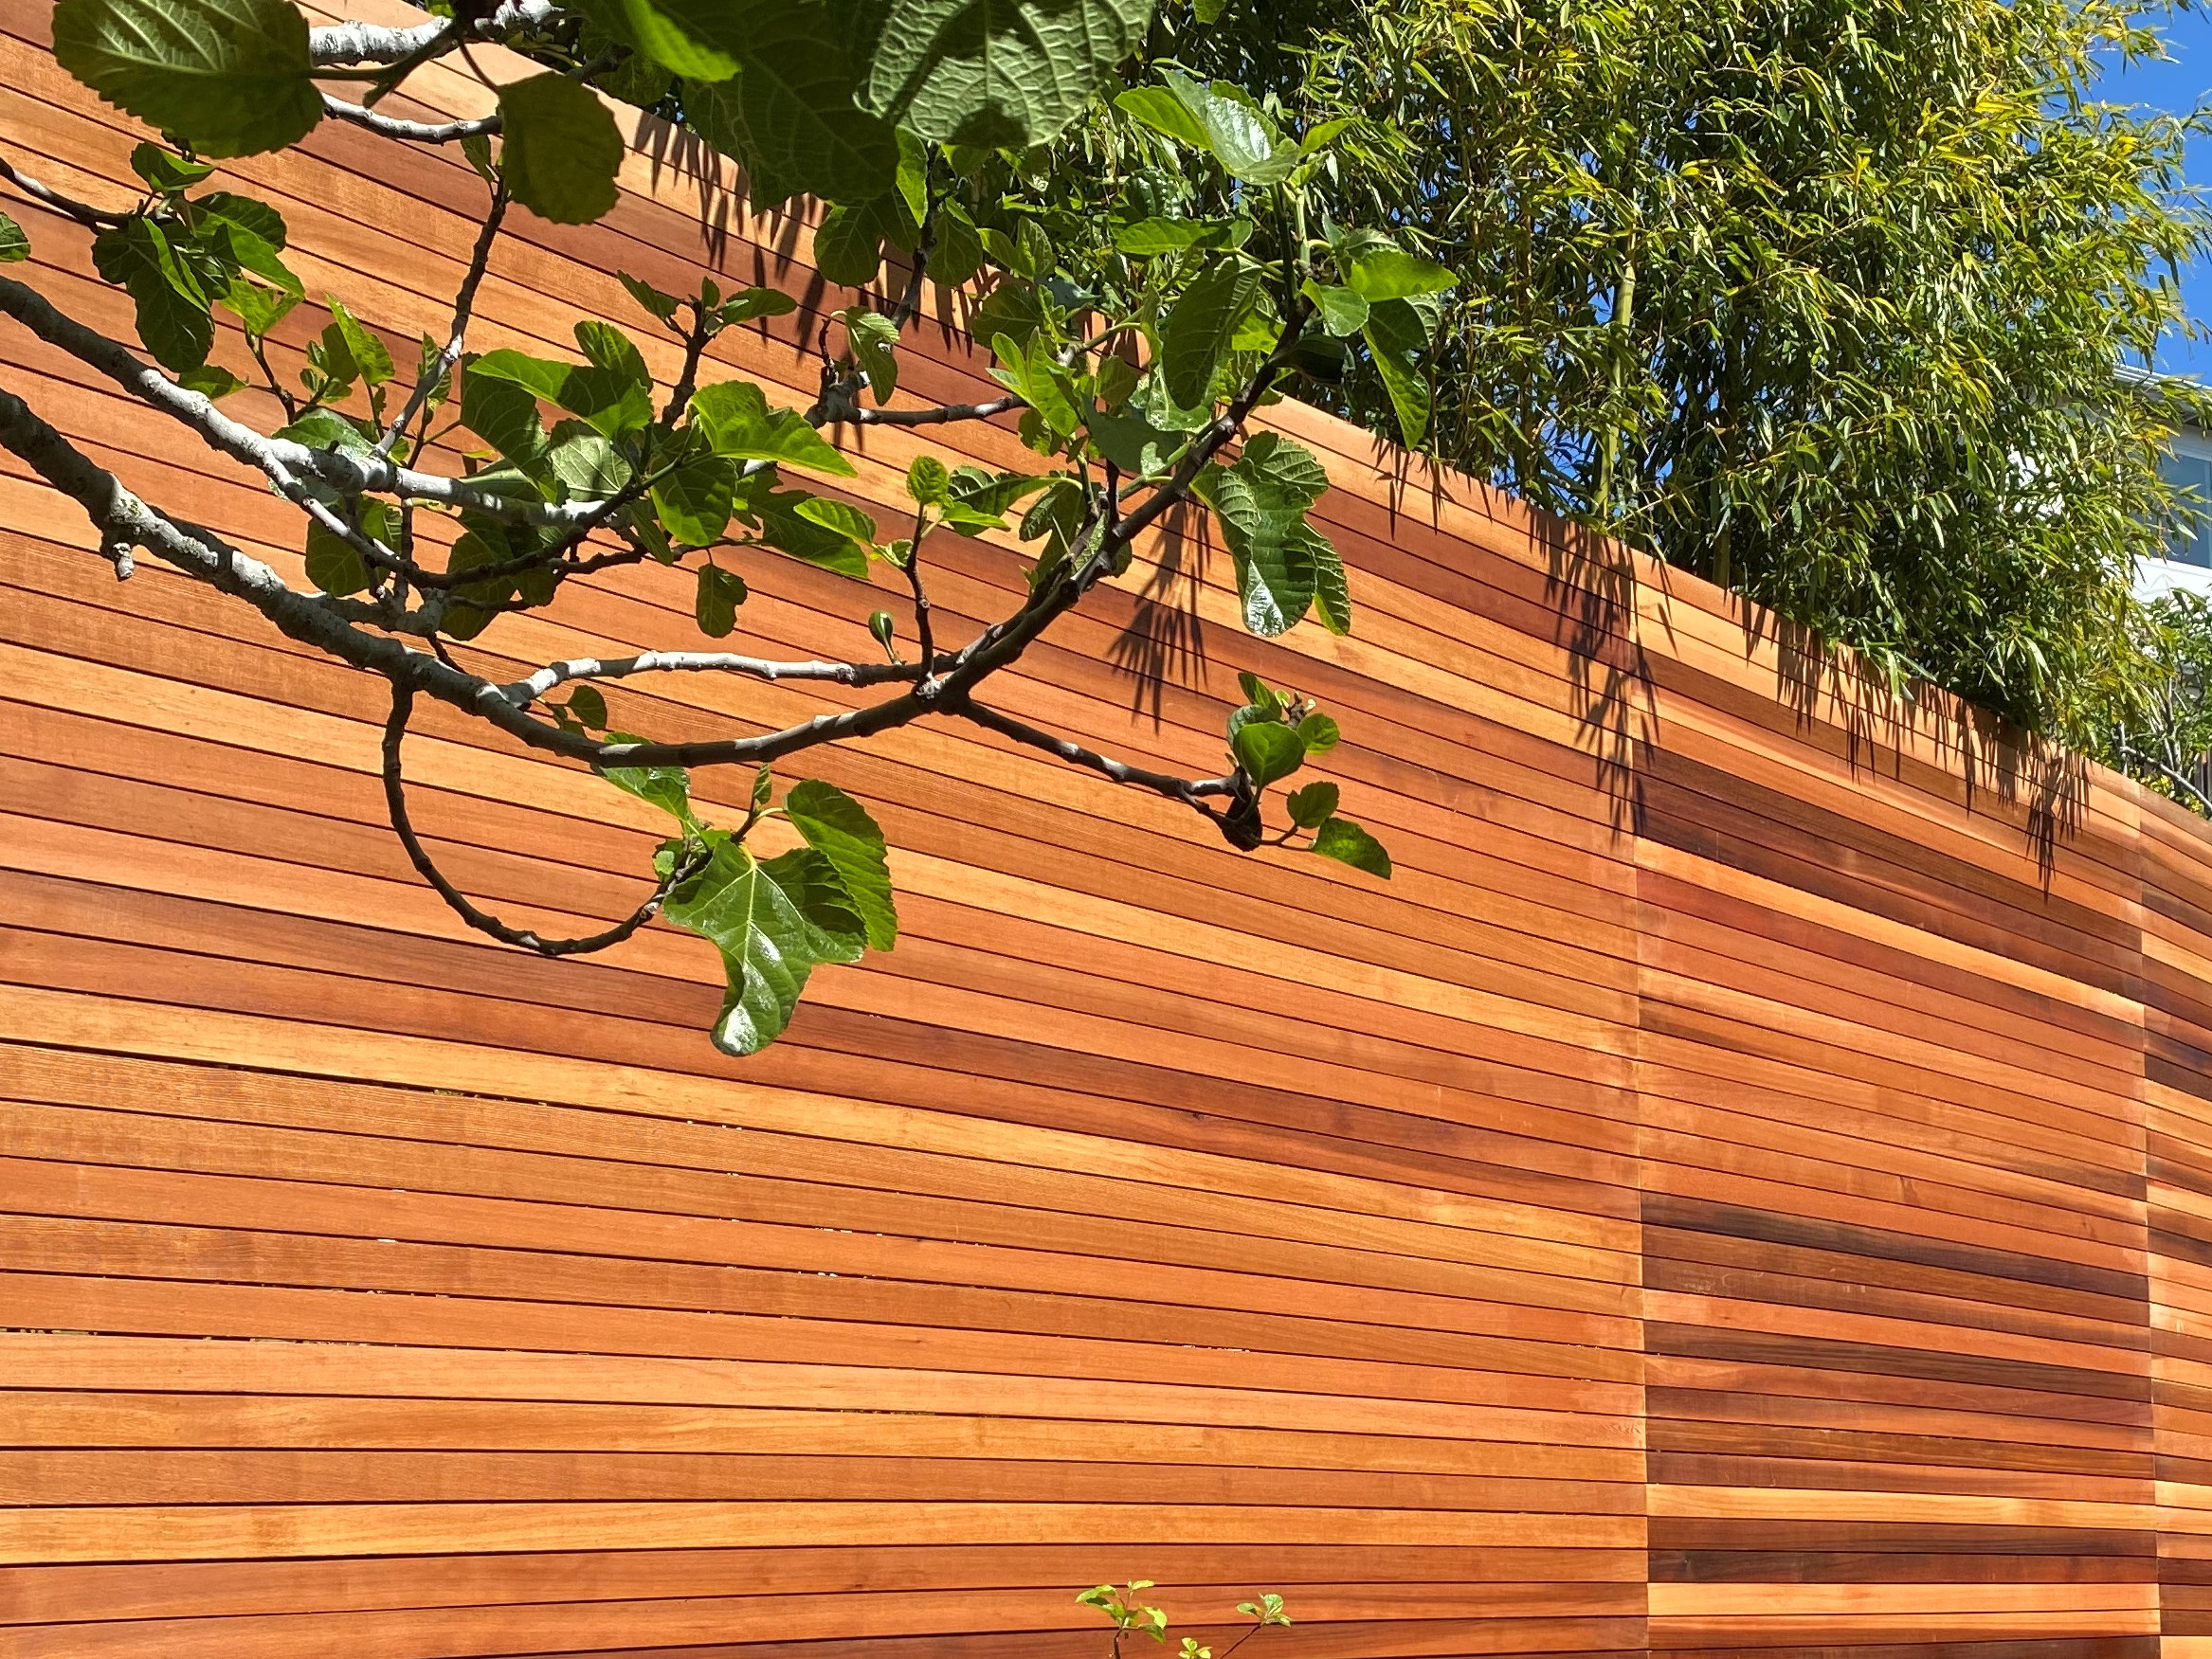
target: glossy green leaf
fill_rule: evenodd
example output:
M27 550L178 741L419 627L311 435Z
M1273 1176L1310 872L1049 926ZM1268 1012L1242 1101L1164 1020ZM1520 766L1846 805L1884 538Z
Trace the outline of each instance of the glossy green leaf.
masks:
M573 334L583 353L591 364L621 380L650 391L653 381L643 355L633 341L619 328L598 319L585 319L574 324Z
M1315 829L1333 816L1340 800L1339 786L1332 783L1318 782L1291 792L1286 803L1291 821L1299 828Z
M800 518L831 531L867 549L873 546L877 528L875 521L867 513L845 502L824 496L813 496L798 503L794 510Z
M1168 315L1162 330L1162 365L1167 391L1179 406L1192 406L1206 403L1231 341L1260 293L1260 269L1234 254L1216 257L1187 288Z
M915 458L908 470L906 484L908 495L918 505L939 504L947 500L952 487L951 476L943 462L933 456L921 455Z
M1116 108L1157 132L1197 150L1210 149L1208 132L1191 109L1168 87L1149 84L1117 94L1114 100Z
M1315 531L1313 550L1315 575L1315 614L1328 631L1338 636L1348 636L1351 630L1351 608L1345 568L1337 549Z
M1395 412L1403 441L1407 448L1417 448L1425 435L1435 397L1421 360L1427 348L1429 335L1426 322L1407 299L1394 298L1372 303L1363 335Z
M604 731L607 722L607 710L602 694L590 684L576 684L572 690L565 705L570 713L588 729Z
M663 323L672 322L677 315L680 302L677 297L666 293L626 271L617 275L627 292L640 307Z
M1334 748L1340 741L1341 730L1338 722L1326 713L1315 712L1306 714L1297 724L1296 730L1311 754L1325 753Z
M1204 145L1234 177L1260 186L1278 184L1288 177L1298 158L1297 149L1244 94L1227 82L1204 83L1172 68L1162 72L1169 91L1189 115L1204 136Z
M607 438L577 421L563 421L555 425L543 460L546 466L566 488L569 500L599 502L616 494L632 481L632 466Z
M795 849L767 861L758 860L723 832L708 831L704 837L712 854L707 868L673 892L662 912L668 921L711 940L723 954L728 991L713 1033L716 1046L738 1056L756 1053L783 1034L814 966L858 961L865 947L866 931L829 859L810 847Z
M206 360L214 339L209 313L210 298L182 261L161 226L144 217L134 217L102 231L93 240L92 250L95 265L103 279L125 288L135 303L138 336L158 363L174 373L199 368Z
M1320 825L1311 851L1385 879L1391 878L1392 867L1388 853L1358 823L1340 818L1330 818Z
M1369 300L1351 287L1324 285L1310 280L1303 286L1303 295L1313 304L1323 326L1331 335L1341 337L1355 334L1366 325L1369 312Z
M792 409L771 409L760 388L749 382L732 381L699 388L690 405L693 423L716 454L734 459L785 462L841 477L857 477L856 469Z
M1444 292L1457 284L1452 272L1441 264L1392 248L1378 248L1355 258L1346 278L1351 286L1370 303Z
M706 455L691 460L654 485L649 495L659 521L675 543L695 547L707 546L719 540L725 534L734 507L738 483L738 464L723 456Z
M869 572L869 550L846 534L802 514L799 508L812 498L781 492L765 501L756 514L762 541L780 551L854 580L866 582Z
M738 608L749 595L746 586L736 574L709 563L698 568L695 602L695 622L701 632L712 638L725 638L734 631Z
M202 156L220 159L280 149L302 138L322 118L322 100L313 82L306 19L289 0L59 0L50 16L54 52L62 66L111 103L163 132L174 134Z
M166 194L180 192L210 176L216 169L206 162L190 161L159 145L142 142L134 147L129 159L133 170L153 192Z
M838 314L846 326L849 345L879 406L888 403L897 384L897 346L899 330L891 317L864 308L856 308Z
M351 543L310 517L305 540L304 564L308 580L320 591L339 598L362 592L370 586L370 569L364 557ZM382 501L362 501L358 507L358 527L365 535L390 546L396 529L396 514Z
M496 368L486 372L480 357L469 364L463 375L462 414L464 424L502 456L529 464L541 454L547 442L535 390Z
M897 941L897 924L884 836L872 818L857 801L833 785L816 779L794 784L783 803L786 816L809 846L828 860L842 881L850 904L864 925L866 941L871 949L890 950Z
M1140 258L1174 253L1190 248L1225 249L1242 247L1254 229L1250 220L1211 221L1153 217L1118 226L1114 233L1114 245L1122 253Z
M1240 766L1256 786L1263 787L1294 773L1305 763L1306 746L1295 731L1278 722L1256 721L1242 727L1235 734L1230 745Z
M564 75L548 72L505 84L499 93L503 139L502 161L508 187L517 202L555 224L585 224L600 218L615 205L619 195L616 178L626 148L610 112L587 87Z
M1018 148L1043 143L1068 126L1137 45L1151 16L1151 0L882 0L867 62L863 99L875 112L939 143Z
M31 251L29 241L18 223L10 216L0 212L0 262L20 262L29 259Z
M621 790L658 807L688 825L695 822L688 789L688 770L673 766L630 766L608 765L596 767L602 777ZM646 741L633 734L608 731L606 740L611 744L638 745Z
M331 327L336 330L362 382L371 388L392 380L394 368L389 350L377 336L364 326L335 296L327 298L333 320Z
M1309 450L1269 432L1255 436L1233 466L1209 466L1198 478L1193 491L1216 512L1235 565L1246 626L1266 638L1283 633L1304 617L1315 597L1319 550L1328 550L1327 542L1305 522L1304 512L1327 487L1326 474Z
M246 383L232 371L216 365L209 364L177 375L178 384L187 389L198 392L214 402L244 388Z

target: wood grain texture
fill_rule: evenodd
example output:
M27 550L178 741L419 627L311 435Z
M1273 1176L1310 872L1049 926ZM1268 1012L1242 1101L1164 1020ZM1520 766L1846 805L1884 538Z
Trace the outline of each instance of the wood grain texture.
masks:
M1253 1659L1487 1654L2203 1659L2212 1622L2212 836L2125 781L2025 750L1941 696L1899 706L1745 605L1287 404L1268 417L1320 453L1335 484L1317 513L1353 574L1354 636L1242 634L1220 550L1184 526L1004 676L1006 706L1144 763L1210 771L1240 670L1317 694L1347 730L1325 768L1398 860L1388 887L1309 859L1235 857L1189 816L960 729L922 727L807 759L887 827L905 929L896 953L818 976L785 1042L741 1065L708 1046L718 966L700 941L657 927L598 960L540 963L468 936L405 866L373 784L380 689L154 567L118 586L77 518L9 461L0 479L0 1658L1100 1659L1083 1585L1147 1576L1181 1627L1210 1637L1254 1588L1282 1590L1300 1620ZM613 273L777 282L802 309L718 341L715 366L806 402L823 317L850 298L812 271L807 224L748 218L716 170L637 116L618 209L585 229L517 218L483 291L480 343L559 351L579 314L635 323ZM649 809L434 710L410 753L424 834L472 894L554 928L616 917L633 905L656 830ZM463 164L336 129L235 171L286 214L309 292L338 291L408 358L460 276L477 187ZM10 330L0 375L144 494L298 573L297 519L252 478ZM54 70L42 0L0 0L0 138L31 172L105 200L137 134ZM690 636L686 579L648 568L498 624L462 654L486 672ZM746 554L745 640L770 653L866 652L865 614L903 595ZM618 725L675 739L803 718L835 694L695 679L610 690ZM930 550L941 631L1001 613L1022 587L1012 549L947 537ZM73 229L30 217L40 281L99 326L128 323ZM972 398L988 385L946 300L902 366L916 395ZM852 502L889 512L916 439L862 432ZM484 89L445 66L410 83L422 114L480 114ZM968 458L1020 466L1009 431L952 428ZM277 341L289 365L324 318L311 301ZM728 808L747 780L705 776L698 792Z

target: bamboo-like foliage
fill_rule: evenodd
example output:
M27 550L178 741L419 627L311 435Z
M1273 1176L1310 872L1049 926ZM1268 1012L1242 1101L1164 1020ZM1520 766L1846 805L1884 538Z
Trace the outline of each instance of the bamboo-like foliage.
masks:
M2205 246L2206 219L2181 177L2182 140L2202 122L2095 102L2101 69L2161 49L2150 7L2046 0L1418 0L1374 9L1324 2L1306 13L1308 50L1284 52L1281 13L1232 10L1214 38L1225 71L1265 78L1311 120L1355 110L1371 117L1359 141L1340 144L1333 209L1354 223L1388 223L1460 277L1439 340L1430 440L1439 455L1738 590L1859 652L1900 684L1930 678L2035 730L2095 748L2150 679L2125 590L2132 555L2151 550L2172 495L2156 463L2176 403L2203 407L2193 388L2164 388L2154 400L2120 368L2148 360L2183 319L2173 271ZM1340 394L1348 410L1390 432L1400 399L1358 361Z

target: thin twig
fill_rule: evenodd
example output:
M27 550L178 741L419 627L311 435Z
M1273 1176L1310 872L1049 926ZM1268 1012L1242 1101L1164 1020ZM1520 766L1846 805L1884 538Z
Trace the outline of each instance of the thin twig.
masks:
M1230 797L1238 794L1239 783L1234 777L1192 780L1131 766L964 697L945 703L946 711L1030 747L1040 748L1061 760L1097 772L1117 784L1144 788L1189 805L1217 820L1221 815L1206 802L1207 797Z
M584 954L610 947L631 937L657 914L672 892L702 868L708 856L704 848L689 849L656 885L646 900L626 919L596 934L549 940L532 929L512 927L476 907L438 868L415 832L408 810L401 762L403 746L415 695L412 687L394 682L391 711L385 727L381 748L383 784L390 820L413 867L464 923L493 938L550 957Z
M498 236L510 197L503 174L493 189L490 206L475 243L470 263L455 298L448 341L432 363L419 377L405 406L381 436L374 452L379 457L388 457L408 425L426 408L438 385L453 373L463 352L477 293L486 274L492 248Z
M100 210L68 196L22 172L5 158L0 158L0 175L28 197L89 228L101 229L124 224L133 215Z

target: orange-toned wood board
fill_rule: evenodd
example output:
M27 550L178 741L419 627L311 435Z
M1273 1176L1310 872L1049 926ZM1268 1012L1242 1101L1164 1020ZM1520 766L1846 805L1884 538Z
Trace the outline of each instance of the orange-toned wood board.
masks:
M1146 1577L1181 1632L1221 1641L1254 1590L1281 1591L1296 1618L1247 1659L1490 1654L2200 1659L2212 1632L2212 834L2126 781L2020 744L1944 697L1894 702L1744 604L1291 404L1264 414L1321 454L1335 484L1317 513L1351 571L1355 632L1251 639L1202 526L1158 541L1006 676L1005 704L1136 761L1213 769L1241 670L1320 696L1347 732L1324 768L1398 861L1388 885L1305 857L1233 854L1194 816L964 727L924 725L807 758L887 828L905 929L896 952L819 973L785 1041L742 1063L709 1046L719 966L702 942L661 925L602 957L549 963L487 945L418 883L385 824L375 768L381 689L150 562L118 586L78 513L9 460L0 479L0 1659L465 1659L530 1655L779 1659L1104 1659L1086 1585ZM621 206L590 228L515 218L481 298L480 343L560 350L578 316L637 323L615 274L779 283L802 309L718 341L714 367L807 402L828 312L805 220L748 218L716 170L636 112ZM431 710L410 755L420 825L468 892L553 927L625 914L644 884L654 815L599 782ZM336 124L234 172L284 211L311 294L338 293L404 356L450 303L480 189L458 154L405 153ZM144 495L299 574L299 522L254 479L10 327L0 377ZM134 128L55 69L42 0L0 1L0 142L29 171L87 196L124 189ZM685 577L652 568L592 583L459 649L486 672L693 636ZM867 651L866 614L905 595L750 553L743 638L774 654ZM619 726L674 739L786 723L826 705L814 690L686 678L610 690ZM933 546L940 631L1003 612L1023 582L1010 544ZM98 327L129 327L76 229L27 207L37 281ZM971 397L988 384L946 298L901 377L920 397ZM889 514L916 437L870 428L850 499ZM1021 463L1011 431L970 424L928 442L985 464ZM483 87L434 69L420 112L477 113ZM326 316L311 299L276 342L290 363ZM727 809L751 780L701 776L700 794Z

